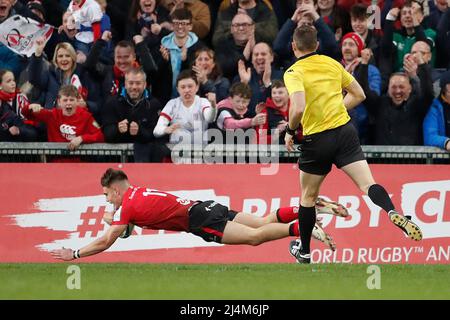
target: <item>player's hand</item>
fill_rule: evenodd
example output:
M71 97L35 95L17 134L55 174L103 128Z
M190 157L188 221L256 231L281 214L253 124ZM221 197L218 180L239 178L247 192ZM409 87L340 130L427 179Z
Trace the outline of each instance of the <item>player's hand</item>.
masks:
M294 146L293 136L286 132L285 137L285 145L288 152L294 151L294 149L293 144Z
M82 144L83 140L81 136L80 136L73 138L68 144L68 149L72 151L76 150L81 144Z
M51 251L50 254L51 254L53 258L61 260L68 261L74 260L73 255L73 250L71 249L62 247L62 249L59 249Z
M122 120L122 121L118 123L118 129L120 133L126 133L128 130L128 121L129 120L126 119Z
M138 134L139 130L139 126L136 122L132 121L130 124L130 129L129 127L130 135L134 136Z
M103 216L103 220L106 224L111 225L113 221L114 212L108 212L106 210Z
M30 109L33 113L37 113L39 112L43 109L41 105L39 104L33 103L29 105L29 111Z

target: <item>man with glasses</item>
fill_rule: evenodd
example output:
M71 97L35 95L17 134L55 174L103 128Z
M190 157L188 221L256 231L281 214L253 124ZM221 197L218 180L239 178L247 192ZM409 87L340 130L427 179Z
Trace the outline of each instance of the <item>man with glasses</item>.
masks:
M192 14L188 9L183 8L174 10L171 16L173 27L173 32L162 38L160 50L163 61L167 62L160 73L162 82L171 84L171 90L168 96L173 98L178 96L178 93L176 89L176 80L180 72L185 69L189 68L194 58L195 51L203 46L198 37L192 30ZM170 62L170 68L166 67ZM170 79L166 76L169 75Z
M230 26L234 17L238 13L243 13L249 16L255 24L255 37L257 42L263 41L271 44L275 38L278 31L278 25L276 16L272 9L267 6L262 0L237 0L229 7L223 11L219 11L212 40L213 47L217 47L221 41L229 36L231 32Z
M210 31L211 27L211 15L210 10L208 5L203 2L199 0L166 0L161 3L169 9L171 13L177 9L185 8L191 12L193 16L192 21L192 31L201 39L205 39L208 35Z
M232 20L230 30L230 34L225 38L220 39L219 43L214 47L216 52L217 61L221 68L224 76L231 80L237 75L237 65L239 60L249 60L255 44L255 24L251 17L243 13L237 13Z

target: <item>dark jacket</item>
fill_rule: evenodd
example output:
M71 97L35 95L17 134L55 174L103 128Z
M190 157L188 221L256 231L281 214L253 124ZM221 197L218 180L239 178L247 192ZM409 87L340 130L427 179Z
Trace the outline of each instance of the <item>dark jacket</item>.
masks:
M450 9L447 10L441 17L437 27L436 50L437 48L437 61L436 66L444 68L450 68Z
M141 34L141 30L146 24L143 18L132 21L128 20L129 23L126 24L125 35L125 40L132 41L133 36ZM153 56L155 50L159 50L160 43L162 38L171 32L169 29L162 28L160 34L156 35L151 33L147 36L144 39ZM164 7L160 5L156 8L157 22L159 24L170 20L168 10Z
M222 71L224 76L228 78L230 81L233 80L236 75L238 75L238 61L241 60L246 61L243 53L245 46L237 46L231 34L227 38L223 39L219 42L215 48L216 60L220 67Z
M412 79L412 91L408 100L397 106L393 104L392 100L387 94L379 96L367 87L367 83L361 83L367 98L364 103L368 110L375 118L375 145L422 145L422 125L424 117L433 98L433 92L430 66L423 64L418 67L418 79Z
M220 76L216 79L214 80L210 79L209 78L205 84L200 84L199 91L199 95L204 97L206 93L211 92L215 93L216 95L216 101L220 101L226 98L229 94L230 82L227 78Z
M33 141L37 140L37 131L32 127L28 125L24 124L23 120L18 114L14 112L13 108L10 104L5 101L0 101L0 141ZM18 127L20 132L19 135L12 136L8 129L13 126Z
M281 28L273 44L273 50L278 56L280 60L285 61L284 66L290 66L295 60L291 45L294 31L298 25L290 19L288 19ZM317 30L318 34L317 33L319 44L318 53L321 54L326 55L335 59L339 59L340 55L340 49L335 39L335 36L328 25L324 22L323 18L320 18L314 22L314 25Z
M255 23L255 38L258 41L263 41L271 44L275 38L278 31L278 23L274 12L261 0L256 0L256 6L251 14L249 14ZM223 11L219 11L215 27L212 41L215 48L222 40L227 38L231 33L231 22L238 10L238 3L236 2Z
M138 142L143 143L152 142L155 138L153 134L153 130L157 123L162 106L156 98L149 98L147 90L144 93L144 97L136 104L132 104L124 88L120 95L111 97L106 103L102 111L102 129L105 137L105 141L111 143L129 143ZM120 133L118 129L118 123L127 118L129 124L134 121L139 125L139 130L137 135L135 136L130 135L129 131L125 133Z
M103 39L99 39L93 45L84 65L84 67L88 70L95 80L100 83L100 98L102 102L102 106L105 103L109 96L120 93L124 83L124 78L119 79L119 82L117 90L112 90L116 85L114 75L113 66L99 62L100 56L107 44ZM156 73L157 67L153 58L144 42L137 44L135 49L137 58L147 76L147 83L150 84L155 73Z

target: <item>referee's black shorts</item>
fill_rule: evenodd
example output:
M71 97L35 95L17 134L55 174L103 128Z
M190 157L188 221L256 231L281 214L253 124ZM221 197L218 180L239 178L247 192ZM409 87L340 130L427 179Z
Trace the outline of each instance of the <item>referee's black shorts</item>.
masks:
M325 175L330 172L333 164L340 168L356 161L365 160L365 157L361 148L357 131L351 123L347 122L346 124L339 127L310 135L304 136L299 146L300 154L298 162L300 170L310 174Z
M189 209L189 232L190 232L206 240L204 241L221 243L225 227L228 221L232 221L238 212L231 210L226 207L214 201L204 201L196 204Z

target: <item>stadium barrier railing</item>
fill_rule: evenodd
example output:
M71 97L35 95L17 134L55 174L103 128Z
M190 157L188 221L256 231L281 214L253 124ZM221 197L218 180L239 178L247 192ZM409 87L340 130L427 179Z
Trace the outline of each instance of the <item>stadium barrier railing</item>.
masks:
M79 157L85 162L133 162L133 144L112 144L106 143L84 144L74 151L69 150L66 143L26 142L0 142L0 162L46 162L56 157ZM192 163L272 163L276 162L283 163L296 162L300 154L300 151L287 152L284 145L233 145L212 144L205 146L175 145L168 145L172 152L172 158L173 162ZM422 146L385 146L365 145L361 147L369 163L428 164L450 164L450 152L434 147Z

